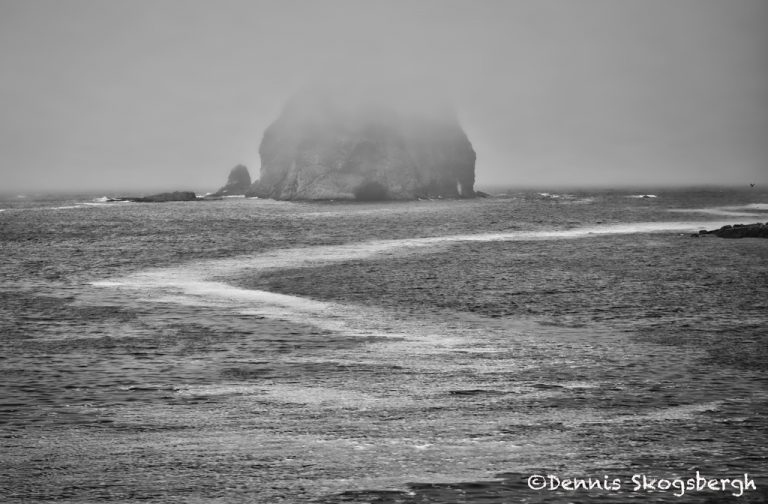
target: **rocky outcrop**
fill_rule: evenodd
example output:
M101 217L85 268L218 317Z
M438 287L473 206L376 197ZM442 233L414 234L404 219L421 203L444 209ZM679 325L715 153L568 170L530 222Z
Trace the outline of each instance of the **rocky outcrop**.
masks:
M215 197L237 195L242 195L248 192L252 183L250 175L246 166L242 165L236 165L230 172L226 185L222 187L210 196Z
M692 236L703 236L712 235L724 238L768 238L768 222L766 223L757 223L745 225L741 224L727 225L715 230L702 230Z
M260 147L261 164L260 179L251 186L248 195L285 200L300 199L350 199L365 200L474 197L475 165L476 153L450 107L406 107L380 101L352 100L318 92L301 94L289 102L278 119L271 124L265 132Z
M126 197L110 199L109 201L126 201L146 203L179 201L194 201L198 199L195 193L190 191L177 191L173 192L161 193L144 197Z

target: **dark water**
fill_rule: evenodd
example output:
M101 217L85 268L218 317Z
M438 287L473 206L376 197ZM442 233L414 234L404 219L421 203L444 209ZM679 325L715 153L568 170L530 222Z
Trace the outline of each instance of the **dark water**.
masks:
M1 202L0 369L0 502L469 502L764 502L768 493L768 343L768 240L689 237L696 229L768 220L767 192L711 189L657 192L654 199L619 191L543 195L533 191L468 201L426 201L394 204L288 203L246 199L168 204L106 204L91 196L10 198ZM736 499L737 489L676 492L635 490L632 477L692 479L698 471L707 478L751 478L757 488ZM619 490L531 490L526 481L533 474L621 482Z

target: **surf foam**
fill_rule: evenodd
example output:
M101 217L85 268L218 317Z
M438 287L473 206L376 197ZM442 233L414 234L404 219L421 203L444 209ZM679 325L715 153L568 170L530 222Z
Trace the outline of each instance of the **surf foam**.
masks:
M723 226L726 222L647 222L639 223L608 225L549 231L513 231L505 233L472 234L389 240L380 240L358 243L273 250L256 255L193 262L181 266L148 270L123 277L93 282L96 287L123 289L134 291L143 302L168 302L191 306L218 306L227 307L241 313L312 325L324 329L347 334L393 334L382 330L371 319L373 310L350 309L339 304L323 302L297 296L240 288L224 281L245 271L260 271L289 268L312 267L352 260L361 260L438 250L442 247L461 242L528 241L584 238L591 236L664 232L689 232Z

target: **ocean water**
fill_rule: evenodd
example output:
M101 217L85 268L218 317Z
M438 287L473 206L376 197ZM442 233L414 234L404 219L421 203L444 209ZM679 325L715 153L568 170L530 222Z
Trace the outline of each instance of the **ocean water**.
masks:
M768 491L768 239L693 238L690 233L727 224L768 222L768 191L709 188L653 192L653 198L634 191L510 192L487 199L368 204L279 202L247 198L156 204L108 203L98 195L10 196L0 200L0 342L0 502L173 502L258 503L765 502ZM705 478L751 479L757 487L736 498L737 488L691 490L635 488L634 475L668 480L695 478L697 471ZM619 482L619 488L531 489L530 476Z

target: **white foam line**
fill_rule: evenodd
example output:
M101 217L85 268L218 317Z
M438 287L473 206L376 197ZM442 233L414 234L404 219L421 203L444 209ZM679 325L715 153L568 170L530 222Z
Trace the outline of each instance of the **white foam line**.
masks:
M679 406L672 406L665 408L660 408L644 413L641 412L629 415L622 415L612 418L597 418L586 420L567 422L572 425L586 424L595 422L602 423L638 423L667 421L678 420L689 420L704 412L719 410L724 401L720 400L711 402Z
M349 309L339 304L321 302L297 296L240 288L218 280L222 277L230 277L245 270L260 271L300 267L310 267L352 260L362 260L427 250L432 251L441 246L462 242L529 241L582 238L592 236L677 231L693 231L703 228L714 228L726 224L719 222L650 222L642 223L608 225L549 231L515 231L504 233L485 233L391 240L380 240L350 244L274 250L256 255L202 261L175 267L147 270L121 278L92 282L93 286L131 290L146 294L141 298L146 301L165 302L196 306L227 306L241 313L256 314L270 318L310 324L325 329L347 333L351 331L350 325L360 325L362 310L354 310L357 315L352 316ZM354 334L369 333L372 331L355 327ZM362 326L372 328L371 321L362 320Z
M16 212L41 211L53 211L75 209L85 209L89 208L98 207L110 206L110 203L95 203L84 202L73 205L54 206L42 207L36 207L18 208L10 209ZM10 210L8 209L0 209L0 212L6 210Z
M228 259L207 261L199 266L211 273L209 277L245 269L276 269L312 266L343 261L368 259L379 256L462 242L525 241L535 241L559 239L572 239L602 235L635 234L663 232L694 232L704 228L713 229L730 223L725 221L706 221L704 222L651 222L575 228L567 230L537 231L515 231L503 233L490 233L457 235L389 240L377 240L350 244L302 248L280 249L255 256L244 256Z
M703 208L689 209L670 209L667 211L678 213L696 213L722 216L743 217L765 217L765 213L757 213L753 211L743 211L748 209L757 210L762 210L767 209L760 206L752 206L755 205L761 205L760 203L751 205L728 207Z
M515 231L504 233L472 234L390 240L378 240L349 244L278 249L259 254L222 259L207 260L176 267L148 270L131 275L122 279L113 279L93 282L93 285L105 287L132 286L156 287L173 286L190 288L203 280L251 269L277 269L314 266L343 261L368 259L379 256L416 250L446 244L462 242L531 241L577 238L606 235L666 232L692 232L704 228L714 228L726 225L726 221L706 221L702 222L654 222L610 225L547 231ZM232 290L232 286L218 282L216 288L210 286L209 291L221 293Z
M126 201L111 201L107 202L84 202L80 204L83 205L90 207L109 207L114 206L117 204L133 203L132 202Z

